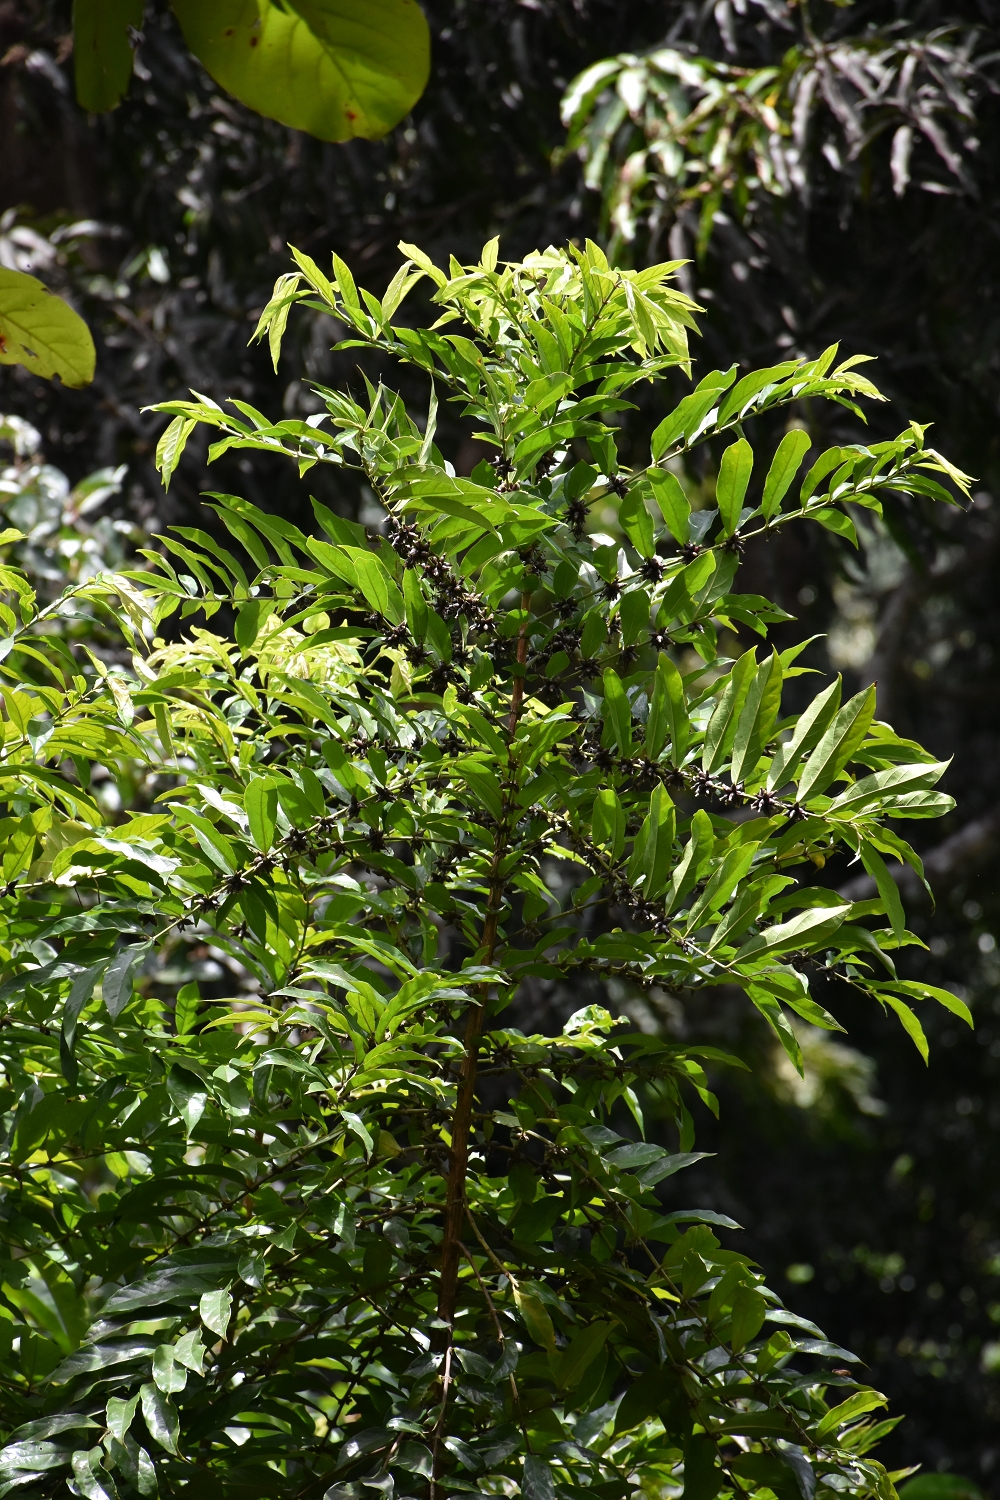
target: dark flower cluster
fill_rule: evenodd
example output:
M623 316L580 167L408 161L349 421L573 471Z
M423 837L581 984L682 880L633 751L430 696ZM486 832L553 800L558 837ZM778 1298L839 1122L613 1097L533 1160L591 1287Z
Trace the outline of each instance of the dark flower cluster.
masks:
M464 585L444 558L435 554L417 526L400 521L395 515L390 515L386 527L386 536L390 545L406 566L421 568L433 591L435 609L445 621L455 620L464 615L471 631L478 632L488 630L490 626L489 615L478 596Z

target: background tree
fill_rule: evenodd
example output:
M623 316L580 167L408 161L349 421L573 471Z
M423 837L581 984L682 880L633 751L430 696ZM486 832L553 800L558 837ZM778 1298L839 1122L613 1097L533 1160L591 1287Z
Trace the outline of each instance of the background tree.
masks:
M980 62L958 82L973 101L976 130L952 138L970 185L962 185L917 131L911 182L901 198L893 190L890 143L899 120L855 155L822 101L802 161L805 182L778 200L766 194L742 223L723 204L692 289L709 310L697 370L817 353L836 337L879 356L879 380L900 410L937 424L934 441L979 479L973 511L945 522L886 506L889 537L866 533L860 569L830 533L783 545L770 569L755 559L760 587L830 641L810 648L815 665L840 665L856 687L876 675L894 721L955 762L947 780L962 809L925 861L939 904L915 919L932 948L929 977L963 984L979 1018L975 1039L939 1027L930 1074L888 1061L889 1034L844 1001L854 1055L815 1048L808 1089L772 1069L768 1090L744 1093L720 1079L728 1119L742 1118L698 1183L707 1203L723 1188L764 1264L794 1267L797 1304L868 1358L877 1383L911 1414L897 1435L899 1449L988 1479L995 1459L992 1358L1000 1233L989 1165L996 1152L993 992L995 987L996 709L989 673L996 648L995 588L996 126L990 41L998 18L990 6L811 8L819 38L853 40L895 25L893 45L952 24ZM129 464L119 515L159 524L188 515L204 485L240 489L264 506L297 515L297 490L280 472L180 468L166 502L151 470L157 425L139 409L172 387L231 391L269 412L298 400L298 372L338 379L326 336L299 324L276 380L244 346L291 240L324 255L335 244L379 287L390 278L399 236L471 258L488 234L503 229L506 254L598 226L602 207L570 156L553 176L549 154L565 142L557 100L580 69L609 55L667 44L722 65L777 67L799 37L797 11L753 6L730 17L729 40L695 8L591 4L427 8L434 35L434 80L412 119L385 144L327 148L255 119L220 96L197 71L167 16L149 14L130 100L107 121L85 122L68 97L68 5L20 5L2 11L3 199L25 209L4 221L2 257L70 292L99 336L95 395L73 395L8 373L5 403L41 428L48 453L76 482L98 465ZM325 498L356 516L366 497L339 483ZM716 1040L732 1044L740 1029L734 1014ZM671 1001L665 1024L683 1027L683 1011ZM820 441L858 435L838 425ZM819 147L838 147L840 170Z

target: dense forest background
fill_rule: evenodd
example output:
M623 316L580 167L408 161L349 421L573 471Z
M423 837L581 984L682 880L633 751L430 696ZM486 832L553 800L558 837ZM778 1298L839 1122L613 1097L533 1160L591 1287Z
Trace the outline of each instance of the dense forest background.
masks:
M795 44L821 42L833 82L804 145L800 177L782 197L753 188L719 201L707 246L691 204L652 225L642 217L620 254L692 257L685 284L707 309L697 368L768 363L840 340L847 351L878 356L877 378L892 402L872 418L873 437L896 431L907 418L934 423L934 443L978 480L973 508L939 517L908 503L863 533L860 551L826 533L783 543L753 559L765 590L808 626L811 666L844 672L850 689L877 679L881 714L953 763L945 784L959 805L924 851L934 906L915 882L907 892L926 951L921 974L964 995L977 1015L975 1035L930 1016L931 1066L901 1048L897 1026L836 1004L850 1034L837 1042L804 1031L805 1081L775 1055L753 1088L720 1076L721 1124L699 1120L699 1145L717 1153L700 1171L696 1192L746 1226L742 1239L793 1305L867 1360L871 1379L907 1417L885 1447L889 1466L920 1462L1000 1491L1000 707L1000 129L1000 8L990 0L911 4L678 3L674 0L436 0L425 5L435 38L431 84L412 117L383 142L325 145L257 117L221 94L185 50L165 5L149 7L129 98L116 114L89 119L72 100L68 2L8 0L0 5L0 262L40 275L85 315L98 341L98 379L84 392L44 385L17 368L3 371L0 410L25 418L41 431L46 459L76 483L97 468L125 466L120 489L97 490L107 534L126 547L180 519L192 525L201 489L228 489L302 520L308 492L280 470L236 460L205 469L194 448L165 497L151 460L162 421L142 408L193 387L217 399L233 394L268 412L309 412L308 380L361 382L348 356L329 354L330 326L304 319L293 327L277 376L249 336L292 243L322 260L336 247L361 281L380 291L398 264L398 239L470 260L494 232L511 256L568 236L608 236L601 193L586 188L581 160L564 152L559 99L574 75L601 57L664 44L746 69L777 61ZM941 125L917 135L907 184L892 167L901 85L868 102L850 57L902 39L924 48L911 114ZM736 999L700 1016L665 994L654 1011L624 993L610 997L645 1027L689 1028L771 1052L770 1039ZM372 524L379 518L366 495L332 491L322 498ZM539 984L530 1023L576 1006ZM823 878L857 890L857 873L839 868ZM857 433L849 418L827 440Z

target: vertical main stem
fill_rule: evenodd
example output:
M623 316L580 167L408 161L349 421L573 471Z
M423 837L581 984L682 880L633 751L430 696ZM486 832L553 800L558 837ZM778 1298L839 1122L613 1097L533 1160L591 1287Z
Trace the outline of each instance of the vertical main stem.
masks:
M449 1344L456 1305L468 1162L468 1148L474 1107L478 1057L478 1041L483 1028L487 998L485 988L480 1001L471 1005L467 1016L464 1040L464 1052L452 1125L438 1311L439 1318L447 1327ZM506 829L502 821L496 835L488 889L489 898L480 946L481 963L491 965L495 953L504 885L501 869L507 850ZM524 693L524 672L529 644L527 612L530 604L530 592L523 591L520 605L525 614L519 631L508 728L512 745L516 731ZM503 809L506 814L508 797L506 789L503 795Z

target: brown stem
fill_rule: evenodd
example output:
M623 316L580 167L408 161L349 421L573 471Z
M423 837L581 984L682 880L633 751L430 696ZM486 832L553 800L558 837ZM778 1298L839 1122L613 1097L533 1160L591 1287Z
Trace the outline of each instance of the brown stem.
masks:
M463 1056L452 1123L438 1306L438 1317L445 1326L445 1353L450 1353L458 1286L458 1273L462 1250L461 1238L466 1208L465 1199L469 1142L474 1107L478 1059L478 1043L484 1023L487 997L485 985L479 999L471 1004L466 1021ZM497 828L488 886L488 901L479 954L480 962L488 967L494 959L505 883L500 869L507 852L506 814L509 788L505 787L503 795L503 814ZM508 763L509 778L513 776L512 750L524 694L524 668L528 653L527 613L530 603L530 592L523 591L520 605L526 613L519 632L508 729L511 741L511 758Z

